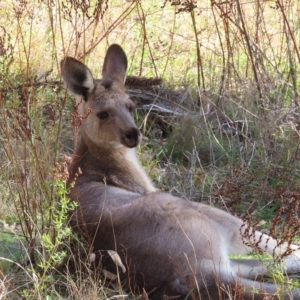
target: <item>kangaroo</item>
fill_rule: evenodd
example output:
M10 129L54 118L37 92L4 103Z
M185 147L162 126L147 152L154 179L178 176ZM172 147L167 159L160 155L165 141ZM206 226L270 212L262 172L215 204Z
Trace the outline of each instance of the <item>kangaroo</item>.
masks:
M258 275L266 275L268 271L267 263L254 260L230 259L229 254L241 255L251 252L252 248L244 243L242 235L246 230L242 220L219 209L200 203L185 200L164 192L157 190L141 166L136 154L136 148L140 141L141 134L135 123L133 114L134 104L125 92L124 84L127 70L127 58L122 48L114 43L107 50L102 71L102 80L95 80L89 68L74 58L66 57L61 63L62 77L67 89L75 95L79 112L83 116L76 148L69 169L69 183L75 181L68 196L79 204L71 218L71 225L90 242L94 251L113 250L117 252L126 267L126 273L119 275L127 279L129 288L135 292L156 290L148 296L153 299L166 299L167 296L190 297L194 299L223 299L221 290L235 290L239 286L244 298L267 295L282 295L287 299L300 299L300 290L288 291L287 287L281 290L273 284L254 281ZM286 258L281 267L286 273L300 272L300 252L295 245L278 245L278 241L267 235L253 230L250 239L250 243L256 243L261 250L273 255L278 255L289 248L293 250L292 254Z

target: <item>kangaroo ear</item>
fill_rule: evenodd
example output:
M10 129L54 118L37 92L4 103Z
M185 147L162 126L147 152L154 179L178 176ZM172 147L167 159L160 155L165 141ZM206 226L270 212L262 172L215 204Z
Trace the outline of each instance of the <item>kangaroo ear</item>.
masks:
M124 85L126 77L127 67L127 58L125 53L121 47L116 44L112 44L108 49L105 58L102 73L102 79L101 83L104 87L109 89L112 85L118 88L124 89Z
M94 80L91 72L88 67L79 61L71 57L67 57L61 61L61 71L63 80L68 90L69 90L78 97L83 98L86 102L89 94L93 91L95 85Z

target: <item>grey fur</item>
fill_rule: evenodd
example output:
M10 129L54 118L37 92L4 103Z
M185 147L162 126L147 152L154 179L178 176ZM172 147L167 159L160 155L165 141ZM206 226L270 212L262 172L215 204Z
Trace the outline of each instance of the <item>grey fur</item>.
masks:
M62 75L68 89L74 93L80 106L79 111L84 117L80 131L78 144L69 169L71 182L80 168L80 173L70 193L71 199L79 202L79 207L72 218L72 226L91 242L95 250L116 250L127 269L126 278L130 278L129 287L134 291L141 292L144 287L146 291L157 290L149 296L156 300L165 296L193 294L196 299L223 299L220 290L241 285L244 289L243 296L253 298L256 290L256 297L261 297L265 294L275 295L280 290L273 284L257 282L249 279L268 272L267 267L256 260L229 260L228 254L246 254L252 250L243 243L241 232L242 220L214 207L188 201L175 197L168 193L157 191L139 163L135 153L135 148L141 139L131 111L133 104L124 91L124 84L127 67L127 58L121 47L113 44L106 53L102 82L96 82L93 78L90 70L81 63L71 58L66 58L62 63ZM277 247L277 241L266 235L255 231L253 240L261 240L259 247L270 254L283 252L288 245ZM300 253L297 249L285 262L282 266L287 273L300 271ZM294 299L300 299L299 290L291 292L285 291L285 298L289 300L292 293Z

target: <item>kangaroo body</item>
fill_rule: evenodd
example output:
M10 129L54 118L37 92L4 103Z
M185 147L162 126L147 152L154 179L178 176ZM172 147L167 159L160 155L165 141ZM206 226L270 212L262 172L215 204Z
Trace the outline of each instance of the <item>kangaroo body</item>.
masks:
M257 282L251 279L268 273L267 267L259 261L249 260L229 259L228 254L248 254L252 249L243 243L242 235L244 230L243 221L223 211L203 204L187 201L156 189L140 165L135 150L140 140L140 133L134 122L133 113L134 105L124 91L124 84L127 68L127 58L121 47L113 44L107 51L103 68L103 78L99 83L94 80L91 72L84 64L68 56L61 62L63 79L68 89L75 94L79 105L79 111L83 116L78 143L70 168L70 182L79 174L70 193L70 198L80 204L71 219L73 227L86 237L95 250L115 250L119 255L127 270L123 276L128 279L128 288L138 292L156 290L148 296L154 299L161 299L165 296L183 296L190 295L197 299L223 299L219 289L233 289L240 284L244 296L253 298L254 290L259 297L265 294L274 295L280 291L274 284ZM253 232L250 238L251 242L257 242L261 249L272 255L285 251L288 245L277 247L277 241L270 237L259 232ZM288 273L300 272L300 255L296 246L290 245L295 250L291 256L286 259L282 267ZM285 299L300 299L298 290L291 292L287 291L283 292Z

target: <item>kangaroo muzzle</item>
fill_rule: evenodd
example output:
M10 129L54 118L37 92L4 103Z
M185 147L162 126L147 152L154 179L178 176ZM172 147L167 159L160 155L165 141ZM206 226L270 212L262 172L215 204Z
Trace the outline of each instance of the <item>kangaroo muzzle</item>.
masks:
M122 139L122 144L129 148L133 148L137 146L139 144L141 135L140 131L137 127L133 127L123 132Z

